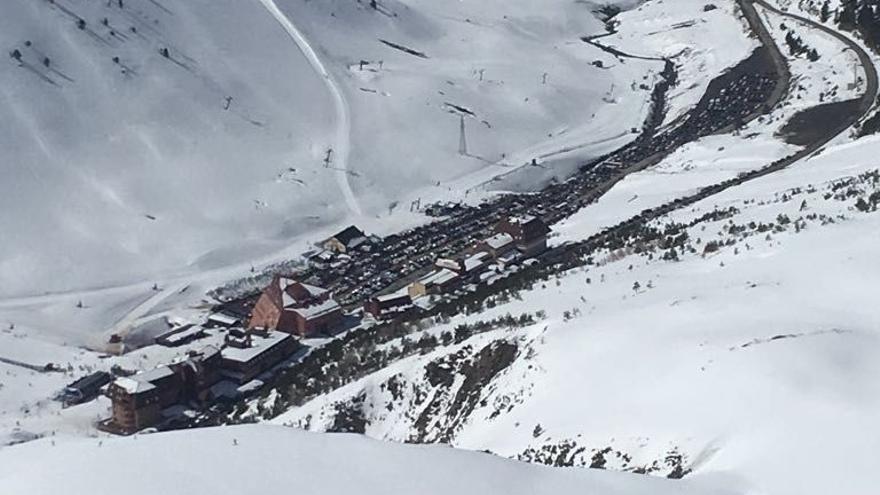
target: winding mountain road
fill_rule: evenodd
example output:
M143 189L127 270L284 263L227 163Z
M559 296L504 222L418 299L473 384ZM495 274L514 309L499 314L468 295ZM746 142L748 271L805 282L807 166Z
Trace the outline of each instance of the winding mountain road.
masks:
M569 252L588 254L591 249L610 237L694 204L734 187L756 180L785 169L812 155L853 126L868 114L873 106L878 92L878 78L876 68L868 53L856 42L837 31L813 20L783 11L763 0L737 0L747 20L762 42L770 51L780 77L790 76L790 70L775 41L769 34L755 7L757 5L774 14L800 22L825 33L840 41L856 53L864 70L867 82L865 91L858 100L857 111L849 115L836 126L814 141L793 154L760 168L723 182L704 187L695 193L682 197L658 207L645 210L639 214L613 226L582 241L565 246L550 257L549 263L553 263L552 259L559 259ZM784 100L784 92L776 91L767 104L767 111ZM791 81L780 81L787 87Z
M337 129L335 137L335 143L332 149L334 167L338 184L342 192L349 210L355 215L362 216L362 210L353 191L349 181L350 173L348 169L350 150L351 121L350 114L350 109L340 86L327 69L304 35L287 16L279 8L274 0L258 0L262 5L276 20L296 44L315 72L320 76L332 97L337 117Z
M841 33L820 23L802 16L783 11L763 0L740 0L744 13L748 16L757 14L752 4L757 5L777 15L798 21L833 37L843 43L857 55L865 73L867 83L865 91L859 99L858 110L850 115L824 136L810 144L800 151L778 163L761 170L763 173L755 178L783 169L812 154L817 151L865 117L874 105L878 90L878 79L876 67L870 56L860 45ZM763 21L758 20L760 25L763 26Z

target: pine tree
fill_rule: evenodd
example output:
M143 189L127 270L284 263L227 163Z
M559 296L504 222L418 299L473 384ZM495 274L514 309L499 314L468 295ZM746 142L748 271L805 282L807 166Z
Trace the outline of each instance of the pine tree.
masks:
M831 18L829 0L826 0L823 4L820 11L820 22L825 23Z
M841 0L841 6L839 12L837 21L842 29L851 30L856 28L856 11L858 6L856 0Z

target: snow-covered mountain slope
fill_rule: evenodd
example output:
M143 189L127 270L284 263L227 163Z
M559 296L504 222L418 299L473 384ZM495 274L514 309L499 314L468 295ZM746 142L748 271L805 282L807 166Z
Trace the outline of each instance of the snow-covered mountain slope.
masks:
M676 483L621 474L551 469L503 460L494 456L439 447L399 446L347 435L316 435L278 426L244 426L219 428L111 439L44 440L0 450L0 488L4 493L55 494L60 490L71 495L98 495L124 492L131 495L210 493L214 494L267 493L376 494L529 494L593 493L607 495L673 494L681 495L742 493L733 480L719 478L714 484Z
M821 150L786 169L730 189L610 239L577 268L531 281L450 317L427 320L406 327L407 336L350 350L339 336L340 356L296 378L237 408L228 420L264 419L317 431L349 431L401 442L445 443L540 464L605 468L687 479L672 490L693 490L693 484L739 492L779 494L873 493L878 481L872 463L880 435L876 426L880 315L872 289L880 275L876 252L880 222L880 171L873 158L880 149L880 139L843 133ZM485 116L482 102L510 103L503 93L529 81L530 67L493 65L482 75L454 78L442 95L432 93L430 78L457 74L448 38L480 29L480 41L498 34L484 22L509 9L521 29L526 5L460 2L449 8L468 17L450 21L429 2L385 3L378 13L366 3L264 1L259 4L289 39L312 46L303 63L329 77L319 81L335 117L328 121L327 142L339 143L340 113L351 115L352 133L366 124L357 115L403 116L414 100L425 103L422 118L436 120L448 96ZM553 245L576 242L645 210L767 165L801 148L782 139L783 127L802 109L858 97L865 89L840 41L758 8L779 43L792 31L817 52L818 60L787 54L795 84L778 106L741 129L686 144L656 165L620 181L608 194L555 227ZM662 15L671 3L657 0L623 15L620 32L601 41L621 51L676 58L683 85L675 89L670 110L680 112L707 80L700 67L715 71L748 54L755 42L741 39L732 3L708 11L702 2L680 2L674 14ZM147 455L140 451L204 449L213 457L286 458L288 445L303 445L316 460L341 456L290 430L251 427L120 440L42 441L0 451L0 461L11 458L10 472L48 450L47 463L35 477L48 489L71 472L91 470L80 448L94 449L99 463ZM69 316L78 333L114 318L118 329L173 309L172 301L192 287L186 277L154 293L146 286L110 292L103 309L73 308L76 295L0 305L20 325L0 335L0 341L12 355L37 364L49 359L90 369L114 363L138 370L172 357L147 350L105 360L92 353L41 343L37 322ZM1 364L6 389L0 389L1 441L88 433L90 416L106 414L106 400L62 411L44 397L69 377L23 372L20 366ZM344 191L351 186L359 207L369 209L398 194L394 185L372 183L386 164L370 165L384 152L356 139L343 172L333 164L328 186L337 189L340 208L351 208ZM413 452L455 452L382 445L404 457L346 444L339 448L421 475L406 462L432 466L446 461L419 460ZM430 138L422 150L455 165L438 172L462 185L492 167L470 173L457 153L456 120L452 118L452 151ZM454 493L462 481L433 471L421 481ZM695 36L710 38L714 21L727 44L720 50L699 49ZM553 144L576 144L574 130L528 148L554 154ZM582 488L512 478L530 492L546 486L561 492ZM179 466L205 461L186 458L160 461L160 472L178 473ZM321 31L325 20L343 25L357 43L346 43L337 30ZM402 153L423 134L396 122L406 140ZM492 67L512 82L486 90ZM529 123L511 118L510 133L524 137ZM579 45L553 59L558 64L592 47ZM537 47L519 38L516 45L534 61ZM467 118L470 150L486 144L469 131L476 119ZM550 120L574 119L576 112L559 108ZM495 474L492 467L474 469L474 454L462 454L473 471ZM640 64L602 52L604 63ZM641 99L616 107L637 115ZM638 35L629 21L659 30ZM510 115L528 115L533 107L523 104ZM342 375L361 364L371 373ZM564 476L592 477L598 474L562 471ZM409 484L380 489L420 491ZM366 53L363 70L351 53ZM566 38L585 28L577 24L561 36ZM353 478L359 487L370 485L368 478ZM354 456L352 464L377 469ZM322 474L326 466L303 464ZM350 483L322 489L351 489ZM160 492L170 486L145 484ZM434 75L431 60L444 70ZM456 463L449 472L467 471ZM643 62L652 71L657 60Z
M73 290L157 279L260 258L317 226L337 223L352 211L383 212L406 192L478 170L512 152L593 120L593 115L606 107L589 140L626 136L639 122L647 92L626 92L626 111L599 98L618 80L617 91L644 75L644 65L609 72L590 65L600 52L577 38L603 29L588 5L560 0L539 8L530 2L381 2L377 12L366 2L278 2L279 12L266 8L271 2L148 1L106 2L12 0L4 9L0 41L9 54L0 77L0 107L5 115L0 140L4 156L0 194L0 230L5 234L0 250L0 296ZM450 104L473 110L466 123L469 156L458 156L459 124ZM288 18L305 31L298 46L280 21ZM424 51L426 58L405 53L380 40Z
M423 350L363 378L291 409L274 420L322 431L362 431L374 437L403 441L444 442L470 449L487 449L508 457L561 466L588 466L693 478L733 472L747 479L756 492L777 494L872 493L879 480L870 465L880 434L872 419L880 412L876 391L880 315L871 288L880 277L875 253L879 240L880 171L872 157L880 150L880 140L844 133L824 149L783 171L737 186L652 222L629 237L610 240L610 247L593 252L584 265L490 298L477 312L422 323L429 329L378 347ZM575 242L648 209L788 156L800 147L782 142L781 129L800 110L827 102L854 98L864 91L863 83L852 84L852 61L841 55L841 44L786 20L788 27L822 55L818 62L788 54L796 86L768 115L733 133L708 137L683 147L656 166L626 178L595 204L557 226L556 243ZM780 44L787 33L779 17L763 12ZM285 399L271 394L256 411L270 411Z
M92 287L148 279L190 267L198 269L262 251L308 228L307 216L317 211L297 210L297 206L315 202L329 219L345 211L335 179L320 166L335 119L323 83L270 15L250 2L229 1L161 2L131 0L121 9L113 2L60 0L55 2L14 0L5 4L0 26L0 38L5 52L19 51L21 62L5 56L0 74L0 107L4 116L0 141L3 159L0 192L0 231L4 232L0 253L1 296ZM292 166L305 185L287 179Z
M746 25L740 14L738 4L734 2L718 2L713 9L706 9L706 2L690 0L654 0L620 14L615 20L619 30L614 36L601 40L614 46L639 47L637 54L644 56L667 58L675 62L680 83L672 89L665 123L671 123L698 102L705 92L711 80L737 62L746 58L759 44L756 39L744 36ZM702 40L716 40L711 43L703 43Z
M445 343L443 333L508 315L545 314L543 319L522 328L508 325L403 361L280 416L275 421L322 430L362 430L373 436L401 441L439 441L546 464L593 466L699 478L713 473L734 472L748 479L761 494L871 493L878 480L871 464L880 434L873 419L880 411L876 382L880 352L880 317L872 288L880 273L875 253L880 231L880 172L870 157L880 142L873 138L835 148L779 175L733 189L652 224L662 235L653 243L638 235L624 247L595 252L593 263L496 299L477 314L457 317L428 331Z
M498 185L519 190L571 172L581 161L629 142L647 114L649 93L663 62L617 57L579 39L605 30L592 12L601 4L557 0L540 6L532 2L385 2L377 12L366 2L210 2L123 2L55 2L88 21L80 31L69 14L47 3L15 1L8 7L0 37L11 50L20 49L23 67L10 57L1 104L8 108L2 149L13 157L3 165L1 230L6 234L0 248L0 298L0 319L53 341L99 347L109 335L181 307L198 303L206 290L277 261L294 258L355 210L366 212L355 220L371 232L390 233L426 219L407 211L411 200L473 200L488 193L483 186L537 157L545 163ZM622 51L654 57L675 56L680 85L670 103L678 112L694 102L713 73L738 63L753 46L731 3L706 12L701 1L678 1L673 12L660 0L621 15L620 32L601 41ZM464 120L469 156L458 155L459 121L451 104L475 112ZM49 75L56 69L75 81L54 86L30 69ZM424 52L428 59L407 53L379 40ZM726 33L717 44L708 33ZM50 57L50 68L41 65L43 54Z
M559 0L540 4L502 1L466 2L436 2L417 0L381 2L378 10L371 9L368 2L343 1L307 2L276 0L278 7L297 24L327 58L347 89L353 117L352 145L356 151L349 168L360 175L351 181L364 200L383 207L411 192L414 186L434 186L446 190L448 181L497 163L517 166L537 155L519 156L518 152L559 135L577 132L582 144L597 143L611 149L610 139L628 138L631 128L640 126L647 92L630 90L629 85L658 64L634 63L611 70L590 65L606 55L578 38L603 31L589 4ZM460 114L464 113L467 155L459 155ZM602 96L619 101L619 105L604 103ZM498 174L505 169L496 165L492 169ZM393 175L405 180L386 180Z

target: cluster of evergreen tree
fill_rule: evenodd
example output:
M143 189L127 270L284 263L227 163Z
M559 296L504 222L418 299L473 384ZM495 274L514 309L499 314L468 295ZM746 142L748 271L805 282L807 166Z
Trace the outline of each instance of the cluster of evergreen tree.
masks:
M797 36L791 31L789 31L786 36L786 42L789 48L789 51L792 56L798 56L805 55L810 61L814 62L818 61L820 57L815 48L811 48L806 45L801 38Z
M880 46L880 15L877 14L880 9L880 0L841 0L841 5L838 10L836 20L842 29L859 31L867 43L876 51ZM826 16L830 17L830 9L827 2L822 7L821 14L824 19Z

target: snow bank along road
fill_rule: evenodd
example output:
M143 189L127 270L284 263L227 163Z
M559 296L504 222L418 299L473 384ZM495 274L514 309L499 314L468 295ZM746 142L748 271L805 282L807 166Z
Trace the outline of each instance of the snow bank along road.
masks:
M346 200L349 210L356 215L361 215L362 211L349 182L348 160L350 153L350 143L351 123L349 106L340 87L324 65L305 37L285 14L281 11L273 0L259 0L268 12L274 17L295 43L317 73L321 76L333 98L338 121L334 147L332 149L332 159L336 170L337 180Z

